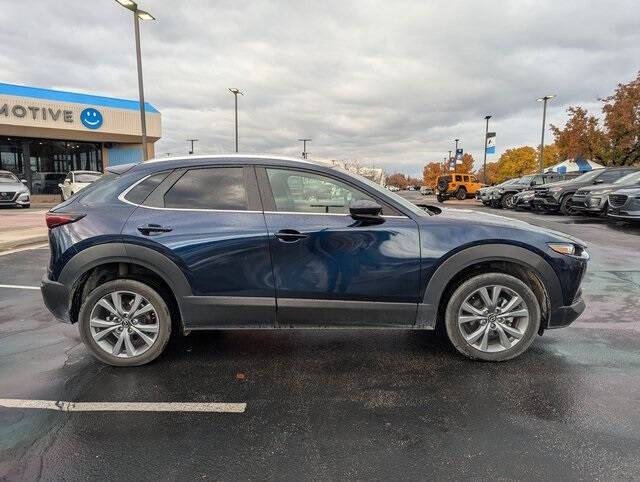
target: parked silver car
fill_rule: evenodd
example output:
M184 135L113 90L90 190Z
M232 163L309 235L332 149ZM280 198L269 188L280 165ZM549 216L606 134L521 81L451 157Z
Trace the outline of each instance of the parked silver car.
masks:
M28 208L30 205L31 194L28 187L25 184L27 180L21 180L9 171L0 171L0 206L23 207Z

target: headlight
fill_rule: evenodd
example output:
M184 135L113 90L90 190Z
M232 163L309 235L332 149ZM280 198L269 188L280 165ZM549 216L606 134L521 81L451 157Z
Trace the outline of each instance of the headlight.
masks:
M548 243L548 246L554 251L558 253L578 258L585 259L589 259L589 255L585 249L572 243Z

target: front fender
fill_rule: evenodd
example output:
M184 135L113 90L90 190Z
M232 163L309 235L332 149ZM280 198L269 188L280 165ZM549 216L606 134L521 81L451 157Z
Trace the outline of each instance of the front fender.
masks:
M503 261L517 264L526 269L534 272L546 289L551 308L563 306L563 294L561 285L557 275L549 263L539 255L523 247L507 244L493 243L469 247L455 253L442 262L428 280L423 299L418 308L418 316L416 323L419 327L428 328L434 328L437 320L438 309L443 294L448 284L458 273L471 266L479 263L495 261Z

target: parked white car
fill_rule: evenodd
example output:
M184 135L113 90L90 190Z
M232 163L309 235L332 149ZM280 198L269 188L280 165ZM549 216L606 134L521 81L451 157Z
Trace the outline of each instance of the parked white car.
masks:
M103 174L96 171L70 171L62 183L57 185L60 187L62 200L65 201L73 195L99 178Z

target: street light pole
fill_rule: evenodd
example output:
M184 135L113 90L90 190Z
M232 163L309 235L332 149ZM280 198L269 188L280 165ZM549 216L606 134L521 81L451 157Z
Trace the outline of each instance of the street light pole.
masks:
M487 143L488 127L489 119L493 116L489 115L485 115L486 125L485 133L484 148L484 160L483 175L485 184L487 182L486 173L486 167L487 147Z
M186 139L188 140L186 141L191 143L191 148L189 152L190 155L194 153L194 142L196 142L200 139Z
M134 28L136 48L136 54L139 96L140 111L141 123L142 153L142 161L148 160L147 142L146 119L142 70L139 25L139 19L148 20L156 20L151 14L143 10L140 10L135 2L131 0L115 0L122 6L133 12L134 22Z
M543 170L543 160L544 142L544 138L546 118L547 101L555 97L555 95L547 95L536 100L539 102L543 102L543 112L542 127L541 142L539 164L539 173L542 174Z
M303 142L303 148L302 157L303 159L307 159L308 158L308 154L306 151L306 143L311 141L313 139L307 138L302 138L304 139L299 139L297 140Z
M238 94L243 95L245 95L239 89L235 88L229 88L228 90L232 93L234 94L235 104L235 151L237 154L238 150L238 98Z

